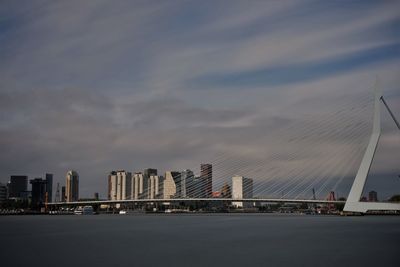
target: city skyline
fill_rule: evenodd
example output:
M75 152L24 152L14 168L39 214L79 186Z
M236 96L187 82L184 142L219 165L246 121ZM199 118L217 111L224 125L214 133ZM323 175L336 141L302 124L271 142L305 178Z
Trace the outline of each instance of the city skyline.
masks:
M185 169L181 171L165 171L162 176L157 169L151 168L147 168L142 171L137 171L130 172L123 170L116 170L109 172L108 178L108 184L106 190L106 195L101 197L98 192L92 192L96 200L112 200L165 199L194 198L231 198L236 199L247 198L264 198L269 196L259 195L255 196L253 190L253 179L236 175L229 177L230 183L225 182L216 186L213 184L212 164L201 163L200 166L200 173L197 177L191 169ZM55 199L52 198L53 186L53 174L46 173L44 181L40 176L32 179L25 175L11 175L9 182L0 185L4 186L3 199L9 198L31 199L33 207L44 205L45 202L73 202L93 199L87 196L79 196L79 174L73 170L69 170L66 175L65 184L59 193L59 183L57 183L56 194ZM374 202L379 201L375 190L368 191L364 190L359 201L370 201ZM335 195L335 191L330 191L328 195L316 197L315 192L315 188L311 188L312 196L307 200L336 200ZM232 205L238 207L243 207L242 202L234 202L233 200ZM346 200L347 196L340 196L341 200ZM210 190L210 183L208 179L211 181L211 194L206 193ZM31 186L31 191L28 187L28 179ZM205 166L206 171L202 173L203 166ZM167 185L165 190L166 183L174 183L171 185ZM388 197L382 201L390 200ZM391 198L399 195L394 195L389 197Z
M398 254L400 209L400 0L116 0L0 0L0 266L97 266L230 266L400 266Z
M20 173L35 178L46 172L54 173L54 183L63 182L66 170L75 169L80 173L80 195L91 197L94 191L106 196L107 181L106 174L115 169L140 170L152 165L161 170L179 170L190 169L200 173L198 162L217 162L222 152L233 156L224 166L214 165L215 179L222 183L234 174L254 177L255 182L275 176L284 183L288 176L284 169L300 170L299 166L307 164L309 172L302 174L307 180L320 165L317 160L329 162L331 148L345 146L346 151L361 151L367 142L368 128L358 130L361 137L357 141L343 135L340 143L334 135L322 140L316 136L317 147L308 150L309 144L300 142L305 133L298 127L306 124L316 129L324 118L307 121L319 114L327 115L338 112L345 107L354 124L369 122L368 108L356 114L350 114L354 106L367 104L361 100L371 95L373 82L378 74L385 95L395 114L400 114L399 74L398 2L352 2L348 4L301 1L243 3L239 1L190 3L180 1L112 4L105 2L27 2L22 5L9 1L4 4L0 14L4 22L0 30L1 49L0 76L1 145L5 152L0 157L0 182L7 182L9 176ZM388 118L383 121L383 136L371 171L373 177L365 190L377 190L383 199L398 190L398 167L399 143L398 134ZM341 194L348 192L357 164L353 162L350 170L339 187ZM362 152L345 154L343 161L348 162L361 157ZM300 163L289 159L291 150L299 151ZM230 173L239 158L244 171ZM339 120L331 119L332 125L347 125ZM297 126L292 131L278 132L291 125ZM262 158L271 165L258 166ZM279 168L284 170L277 174L269 168ZM342 173L331 174L339 179ZM290 142L298 136L299 143ZM327 126L324 131L335 131Z

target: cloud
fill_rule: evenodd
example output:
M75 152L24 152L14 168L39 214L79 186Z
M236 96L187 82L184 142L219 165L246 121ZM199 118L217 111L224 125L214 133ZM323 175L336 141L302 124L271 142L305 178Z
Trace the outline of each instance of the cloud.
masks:
M201 77L193 82L200 87L207 87L211 86L218 87L244 87L250 85L258 85L273 86L285 84L290 84L319 79L340 73L345 73L358 68L368 68L371 64L383 61L397 61L400 57L400 44L392 44L370 49L356 53L347 54L315 62L304 62L300 64L278 66L262 69L258 69L253 71L237 72L239 73L215 74Z
M27 2L22 5L9 1L2 4L0 16L0 142L3 152L0 158L1 180L15 173L26 173L31 177L43 175L46 171L54 172L61 184L68 169L77 169L81 176L81 190L86 197L96 191L105 192L107 172L114 169L140 170L146 167L156 167L162 170L191 168L198 172L200 162L213 162L215 173L215 190L233 174L249 175L259 182L258 193L281 194L283 190L291 197L308 196L310 187L319 187L321 196L334 187L337 180L344 179L337 189L346 192L350 179L355 172L367 141L372 108L371 99L372 85L377 74L381 77L384 90L395 114L400 114L399 69L399 4L395 2L344 3L309 1L286 1L245 3L241 1L186 2L178 1L125 2L111 3L107 1ZM397 171L393 155L396 151L395 131L390 126L382 140L384 144L373 168L375 175Z

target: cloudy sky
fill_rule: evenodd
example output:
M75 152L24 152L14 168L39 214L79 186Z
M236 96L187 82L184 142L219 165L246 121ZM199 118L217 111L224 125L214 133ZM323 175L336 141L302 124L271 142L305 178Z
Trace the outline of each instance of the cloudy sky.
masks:
M400 1L100 1L80 1L0 1L0 175L0 181L6 182L11 174L26 174L31 178L43 176L45 172L55 173L55 183L64 184L66 171L76 169L80 175L81 196L90 196L96 191L105 197L107 173L116 169L139 171L147 167L157 167L160 171L190 169L198 172L200 162L212 162L215 167L214 191L234 173L255 178L259 195L285 195L292 197L308 197L314 187L322 198L332 188L344 195L348 190L367 143L371 124L373 86L377 75L386 98L394 113L400 115ZM382 109L384 131L366 190L376 189L384 197L400 192L400 136L386 111Z

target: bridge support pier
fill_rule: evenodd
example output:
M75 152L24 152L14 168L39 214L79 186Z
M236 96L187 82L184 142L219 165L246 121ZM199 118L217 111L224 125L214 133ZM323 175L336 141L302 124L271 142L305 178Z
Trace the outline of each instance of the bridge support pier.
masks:
M368 211L386 211L384 210L396 211L394 210L400 211L400 203L371 202L361 202L360 199L362 195L365 184L376 150L379 140L381 132L380 117L380 100L384 101L383 99L382 93L379 87L378 80L375 84L374 113L373 120L373 130L366 150L357 173L349 194L348 198L345 204L343 211L348 212L358 212L365 213ZM397 126L398 125L397 121L385 102L384 102L385 106L394 120Z

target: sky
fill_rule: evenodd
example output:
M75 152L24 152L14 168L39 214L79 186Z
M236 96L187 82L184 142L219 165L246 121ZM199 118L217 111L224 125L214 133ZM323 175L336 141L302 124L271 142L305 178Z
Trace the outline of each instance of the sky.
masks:
M377 78L392 112L400 116L400 1L199 1L39 1L6 1L0 0L0 166L0 181L6 182L12 174L26 174L30 178L43 177L46 172L54 173L54 182L64 186L66 172L72 168L80 174L80 197L91 197L95 191L105 198L108 173L112 170L140 171L148 167L158 168L160 172L190 168L198 174L200 163L214 163L214 191L236 174L255 178L259 195L274 194L308 198L312 188L316 188L321 199L333 188L343 196L349 189L367 144L371 128L373 87ZM386 111L382 109L382 136L365 190L376 190L383 199L400 191L400 135Z

